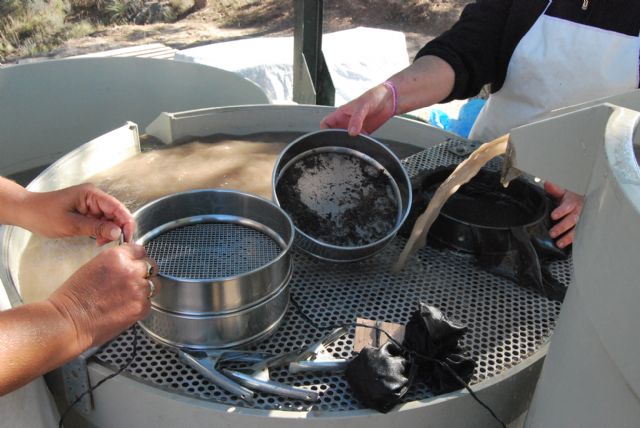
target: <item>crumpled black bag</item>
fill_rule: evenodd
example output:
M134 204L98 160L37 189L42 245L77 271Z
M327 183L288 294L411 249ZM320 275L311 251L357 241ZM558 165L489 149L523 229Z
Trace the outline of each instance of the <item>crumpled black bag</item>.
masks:
M418 311L414 312L406 326L403 345L406 349L429 358L445 362L449 369L439 363L417 358L415 360L418 367L418 375L435 394L439 394L459 389L463 386L452 372L467 384L470 380L475 368L475 362L471 359L466 357L458 342L469 329L465 326L448 319L439 309L420 302Z
M419 301L419 309L412 313L406 326L403 346L420 354L434 358L454 352L458 346L458 340L468 331L467 327L451 321L438 309Z
M443 394L461 389L462 385L459 380L460 379L467 383L471 380L476 365L473 359L467 358L461 351L458 353L453 353L446 356L441 360L446 363L449 369L439 364L433 364L431 373L427 373L427 378L425 382L430 388L435 395ZM420 373L426 373L423 369Z
M366 347L348 364L345 372L347 380L356 398L368 407L385 413L392 409L402 399L416 378L422 380L435 394L439 394L459 389L463 386L460 381L469 382L475 368L475 362L465 356L458 343L459 339L467 332L467 327L451 321L437 308L420 302L419 309L412 314L406 326L402 349L393 342L387 342L381 348ZM416 356L416 354L425 355L429 360ZM432 360L437 360L443 363L439 363Z
M562 301L566 292L566 287L551 275L549 265L552 261L567 259L569 252L556 247L548 232L551 225L550 214L556 203L537 186L522 178L515 179L506 190L500 183L500 173L483 168L470 182L460 188L445 205L430 230L427 242L432 246L450 248L455 250L473 254L479 267L497 275L507 278L552 300ZM436 189L449 175L454 167L444 167L424 172L412 179L413 201L409 217L398 233L402 236L408 237L418 216L425 210Z
M387 342L381 348L366 347L348 364L345 373L348 382L355 396L366 406L385 413L393 408L407 392L414 378L416 366L404 356L401 348L392 342Z

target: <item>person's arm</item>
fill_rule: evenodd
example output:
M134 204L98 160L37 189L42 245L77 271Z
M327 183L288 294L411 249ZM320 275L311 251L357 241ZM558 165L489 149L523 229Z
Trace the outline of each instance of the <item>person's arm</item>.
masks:
M27 383L38 376L51 370L65 363L81 353L82 348L76 339L75 330L72 323L68 322L55 306L48 301L43 301L0 312L0 396L5 394Z
M458 21L447 31L425 45L416 55L416 60L424 56L436 56L447 62L454 69L455 79L451 92L437 102L447 102L454 99L465 99L477 95L484 85L491 83L494 91L493 84L503 82L511 54L516 44L543 10L546 5L546 1L530 2L516 5L518 12L515 20L510 21L514 0L478 0L465 6Z
M72 359L91 347L99 346L146 315L149 309L149 296L151 288L148 277L150 268L157 273L157 264L146 257L145 247L128 244L105 250L77 271L45 301L37 302L0 312L0 395L7 393ZM127 241L131 240L135 227L133 217L122 203L89 183L51 192L38 193L29 191L14 182L0 177L0 223L16 225L50 237L60 237L80 235L95 236L99 245L118 238L123 230Z
M435 56L428 56L419 59L402 71L393 76L389 80L396 88L396 109L394 113L394 94L390 88L381 84L369 90L359 97L341 107L333 113L324 118L321 123L321 128L347 128L350 135L356 135L361 132L372 133L394 115L414 110L418 108L435 103L448 95L451 91L454 80L454 73L448 63Z
M28 304L0 312L0 395L7 393L50 371L71 360L87 349L101 345L145 316L150 307L150 286L147 278L148 262L158 271L153 261L147 259L144 247L130 244L106 250L83 266L46 300Z
M361 132L372 133L393 116L454 98L466 98L476 95L484 84L491 82L498 76L500 52L506 23L513 0L479 0L466 6L458 22L448 31L426 45L419 51L413 64L389 79L395 86L397 94L397 109L394 113L393 91L383 84L376 86L324 118L320 123L320 128L346 128L351 136Z
M91 184L84 184L50 192L30 192L18 184L0 176L0 224L7 224L19 226L39 234L49 237L94 236L99 245L118 239L122 229L126 241L130 243L135 227L135 223L129 211L116 199Z

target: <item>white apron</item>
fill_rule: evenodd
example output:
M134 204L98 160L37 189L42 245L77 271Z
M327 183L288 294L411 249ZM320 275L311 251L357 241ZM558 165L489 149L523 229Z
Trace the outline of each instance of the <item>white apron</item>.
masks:
M513 128L542 118L552 110L627 91L638 87L640 38L548 16L543 13L517 45L509 64L504 84L499 91L491 95L480 113L470 133L470 139L486 142L506 133Z

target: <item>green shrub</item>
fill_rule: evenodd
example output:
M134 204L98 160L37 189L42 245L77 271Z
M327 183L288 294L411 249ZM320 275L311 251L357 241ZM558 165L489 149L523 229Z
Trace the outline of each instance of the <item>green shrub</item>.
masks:
M23 1L17 0L0 0L0 17L8 17L13 15L17 13L24 14L25 5Z
M144 0L110 0L107 1L104 9L109 23L118 24L123 24L132 22L135 17L144 7Z
M94 9L99 10L104 8L106 0L68 0L71 8L74 9Z
M59 35L66 26L64 21L68 8L67 0L27 0L21 1L3 0L0 9L4 18L0 18L0 56L5 56L9 54L26 55L34 55L47 50L59 40Z
M67 39L81 38L90 34L95 31L95 27L92 23L87 20L83 20L73 24L69 26L65 29L65 35Z

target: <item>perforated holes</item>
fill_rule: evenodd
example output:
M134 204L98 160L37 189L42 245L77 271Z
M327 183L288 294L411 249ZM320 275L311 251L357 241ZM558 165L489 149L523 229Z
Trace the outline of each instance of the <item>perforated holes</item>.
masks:
M294 252L294 271L290 283L292 295L315 324L327 326L354 322L356 317L374 317L383 321L406 323L420 300L439 307L447 316L468 326L470 331L462 338L462 344L478 364L471 383L476 383L500 374L531 356L551 336L561 305L541 297L508 281L477 269L471 257L448 251L430 248L422 249L401 274L392 274L389 268L406 242L399 237L379 254L361 262L344 265L327 264L299 252ZM127 369L130 374L154 386L204 400L211 400L235 406L247 406L244 402L220 389L178 361L174 353L139 333L139 352L136 361ZM260 409L346 411L363 407L352 395L344 376L339 373L309 374L291 374L283 367L271 371L271 380L321 391L318 403L309 403L258 393L254 407ZM276 333L254 348L262 351L277 353L307 345L320 339L327 332L320 332L308 324L291 306ZM441 145L419 153L404 161L410 174L441 165L448 165L460 161ZM111 365L128 360L131 351L132 333L129 329L97 354L98 360ZM352 357L354 329L327 349L333 356ZM553 263L550 269L555 278L567 285L571 280L571 261ZM433 395L423 383L416 382L403 400L408 401L428 398ZM492 167L499 167L499 161L492 161Z
M242 225L230 223L206 223L186 226L174 229L160 235L146 244L149 255L157 261L160 273L182 279L198 279L221 278L236 276L259 268L274 260L281 252L281 248L274 240L264 233Z

